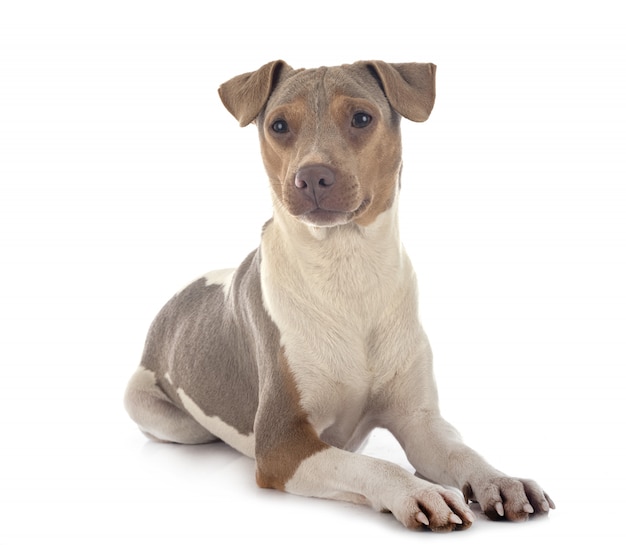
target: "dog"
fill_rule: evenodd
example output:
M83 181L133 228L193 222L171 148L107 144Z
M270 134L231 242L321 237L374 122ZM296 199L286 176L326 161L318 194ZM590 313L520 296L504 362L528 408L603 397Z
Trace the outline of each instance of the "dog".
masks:
M469 528L475 519L469 504L476 501L489 519L519 521L555 508L551 499L534 481L509 477L488 464L479 454L464 444L457 431L440 416L429 341L419 321L415 273L399 239L398 200L402 162L400 127L401 117L420 123L428 119L435 101L435 64L361 61L348 65L295 70L280 59L229 80L218 88L222 103L241 125L257 124L262 157L272 191L273 217L263 226L260 244L237 268L211 272L188 285L167 303L150 327L140 365L125 392L125 408L144 434L157 441L196 444L221 440L255 460L257 485L301 495L344 500L390 512L406 527L441 532ZM399 442L416 472L355 452L375 427L387 428Z

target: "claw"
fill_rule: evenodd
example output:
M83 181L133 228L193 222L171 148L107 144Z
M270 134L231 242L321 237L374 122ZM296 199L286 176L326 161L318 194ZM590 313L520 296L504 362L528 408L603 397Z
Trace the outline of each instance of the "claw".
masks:
M420 511L417 515L416 517L417 521L427 526L430 524L428 519L423 512Z
M528 503L523 506L523 511L530 514L533 513L534 513L534 508Z
M463 524L463 522L461 518L457 515L453 513L452 513L449 518L450 522L454 523L455 524Z
M504 515L504 510L503 506L501 502L497 502L494 506L495 509L499 516L503 517Z

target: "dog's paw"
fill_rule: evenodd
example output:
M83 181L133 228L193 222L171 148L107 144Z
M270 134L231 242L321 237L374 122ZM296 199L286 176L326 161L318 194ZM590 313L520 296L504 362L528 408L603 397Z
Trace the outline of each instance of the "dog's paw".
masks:
M511 478L511 477L502 476L484 480L471 484L466 484L463 488L463 494L467 500L477 501L488 518L494 520L524 521L534 514L544 514L555 508L554 503L538 484L532 480Z
M474 516L467 505L457 493L438 486L429 486L397 499L394 506L391 510L395 517L407 527L413 529L426 529L436 532L447 532L469 528L474 520Z

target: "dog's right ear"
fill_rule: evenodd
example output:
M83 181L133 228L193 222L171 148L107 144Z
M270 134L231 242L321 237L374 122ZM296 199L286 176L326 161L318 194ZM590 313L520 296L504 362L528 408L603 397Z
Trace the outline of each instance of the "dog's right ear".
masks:
M288 64L281 60L277 60L264 65L256 71L242 74L231 79L221 85L218 90L219 95L225 107L239 122L242 127L246 126L255 120L267 102L281 74L292 69Z

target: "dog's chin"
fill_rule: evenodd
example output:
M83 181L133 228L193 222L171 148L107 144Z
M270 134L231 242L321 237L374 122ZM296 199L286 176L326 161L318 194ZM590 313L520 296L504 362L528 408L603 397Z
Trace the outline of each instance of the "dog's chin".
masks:
M320 228L327 227L334 227L347 224L359 216L369 205L370 200L366 198L356 210L346 211L338 211L319 208L312 210L298 216L298 219L307 225Z
M333 227L346 224L350 222L353 216L353 212L343 212L326 210L319 208L298 216L298 219L308 226L315 227Z

